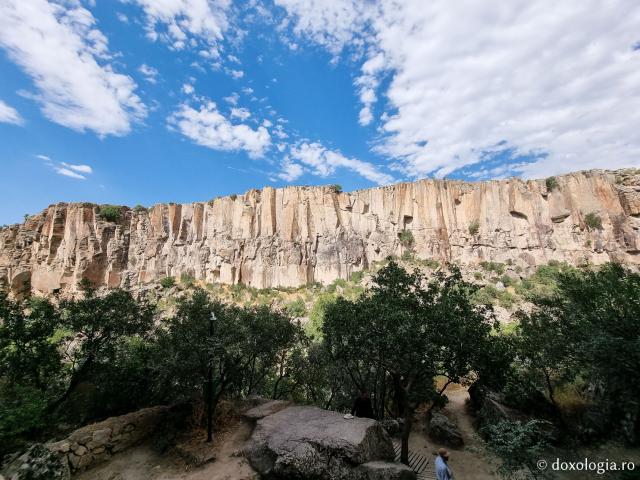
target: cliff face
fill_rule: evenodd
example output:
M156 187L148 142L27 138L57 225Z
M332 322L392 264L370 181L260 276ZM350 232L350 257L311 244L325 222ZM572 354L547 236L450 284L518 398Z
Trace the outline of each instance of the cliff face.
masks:
M340 194L327 187L266 188L202 203L181 204L159 204L146 211L136 211L123 207L117 223L100 220L96 204L55 204L23 223L0 229L0 279L18 290L28 280L35 291L47 293L56 289L71 290L82 277L97 285L115 286L156 281L167 276L179 276L184 273L209 282L242 283L256 287L293 286L342 278L390 255L401 255L407 248L399 240L400 231L411 230L414 241L412 248L417 257L468 263L509 260L525 268L557 260L578 264L588 262L597 264L612 260L630 264L640 264L640 176L627 173L591 171L557 177L557 186L549 192L544 180L525 181L514 179L477 183L443 180L426 180ZM585 216L593 212L601 218L602 229L587 227Z

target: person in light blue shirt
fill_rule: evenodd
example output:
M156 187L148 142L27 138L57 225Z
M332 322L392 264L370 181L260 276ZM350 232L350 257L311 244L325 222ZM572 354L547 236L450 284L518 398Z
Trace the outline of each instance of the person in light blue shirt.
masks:
M435 461L435 472L437 480L453 480L453 474L451 470L448 465L449 455L448 451L444 448L438 449L438 455Z

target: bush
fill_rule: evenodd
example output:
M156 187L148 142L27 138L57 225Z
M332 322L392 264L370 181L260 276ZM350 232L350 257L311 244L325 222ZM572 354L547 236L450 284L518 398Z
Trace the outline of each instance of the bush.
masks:
M147 208L139 204L132 209L136 212L139 213L143 212L147 212Z
M409 247L413 245L414 243L414 237L411 231L409 230L402 230L402 231L398 233L398 238L401 244L405 247Z
M475 236L479 231L479 221L477 220L473 220L469 226L469 234L473 236Z
M339 184L334 184L329 187L336 193L340 193L343 191L343 187Z
M104 205L100 207L99 213L99 217L104 220L110 222L116 222L120 219L121 213L121 207L114 205Z
M482 433L487 437L488 446L500 459L502 463L498 469L498 473L501 477L509 479L514 478L522 478L517 475L524 467L530 475L523 478L539 478L540 472L536 462L543 458L543 454L549 443L549 436L544 430L545 421L532 420L525 423L502 420L496 424L487 426L482 429Z
M160 280L160 284L162 287L167 289L173 287L175 284L175 278L173 277L166 277Z
M301 298L297 298L291 302L286 305L285 309L287 313L293 317L298 318L303 317L307 314L307 309L305 303Z
M350 281L354 283L360 283L364 277L364 272L362 271L354 271L356 272L352 272L350 276Z
M500 275L504 274L505 268L504 264L498 262L484 261L486 262L481 262L481 267L486 271L490 272L494 272Z
M195 280L195 278L191 275L187 273L182 273L180 279L181 284L182 284L187 287L188 287L192 286Z
M584 218L585 223L587 227L591 230L597 229L598 230L602 230L603 226L602 225L602 221L600 216L594 212L589 212L591 213L586 214Z
M550 192L559 187L559 184L555 176L551 176L546 179L545 182L547 189Z

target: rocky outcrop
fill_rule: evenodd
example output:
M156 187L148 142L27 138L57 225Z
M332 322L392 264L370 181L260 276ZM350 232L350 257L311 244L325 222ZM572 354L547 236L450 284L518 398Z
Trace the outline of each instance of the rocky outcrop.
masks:
M362 418L346 419L340 414L315 407L293 406L258 420L250 440L245 448L245 455L253 468L265 478L289 479L344 480L364 480L368 478L380 478L378 474L385 465L376 464L364 468L363 464L378 461L393 461L394 451L390 438L375 420Z
M391 255L401 255L406 249L398 235L404 230L411 231L414 241L411 247L417 257L468 263L487 261L512 262L525 268L556 260L579 264L587 262L597 264L612 260L630 264L640 264L640 176L632 173L589 171L559 176L549 192L544 180L509 179L475 183L449 180L425 180L340 194L330 187L295 187L252 190L242 195L218 198L207 203L159 204L147 210L122 207L119 220L112 222L100 219L98 205L57 203L22 223L0 229L0 277L15 290L28 283L37 292L48 293L58 289L73 290L83 277L97 285L116 287L156 281L164 277L186 274L207 282L242 283L256 287L295 286L313 282L329 282L349 275ZM602 219L602 230L587 226L584 216L593 212Z
M70 480L71 476L69 467L65 458L53 452L41 444L33 444L24 451L16 454L8 458L0 471L0 479L13 480Z

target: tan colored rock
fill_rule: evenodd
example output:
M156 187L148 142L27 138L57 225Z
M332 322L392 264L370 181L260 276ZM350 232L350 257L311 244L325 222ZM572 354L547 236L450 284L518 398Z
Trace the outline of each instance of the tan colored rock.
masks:
M368 267L372 262L404 253L397 236L404 228L413 232L416 256L473 265L483 261L513 262L523 267L545 264L551 260L599 264L611 260L639 265L640 225L640 175L626 175L621 183L616 172L589 171L557 176L558 187L548 193L544 180L507 179L476 183L446 180L424 180L339 194L329 187L296 187L253 189L242 195L218 198L207 203L159 204L147 211L138 212L124 208L117 224L100 220L96 204L55 204L21 224L0 229L0 280L5 279L16 292L28 281L36 292L73 291L82 277L100 286L131 286L185 273L207 282L242 283L258 288L301 285L312 282L327 283ZM602 217L603 231L592 232L585 228L583 217L593 211ZM478 234L469 235L469 226L478 221Z

